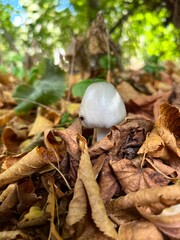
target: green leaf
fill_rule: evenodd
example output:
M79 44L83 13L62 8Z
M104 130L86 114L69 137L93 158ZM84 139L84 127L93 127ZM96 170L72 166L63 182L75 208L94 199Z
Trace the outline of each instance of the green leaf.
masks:
M109 56L102 56L99 61L100 66L104 69L108 70L109 66L111 68L109 69L114 69L117 63L117 59L113 56L110 56L109 60L108 57Z
M13 97L18 99L19 98L24 99L24 101L21 101L15 108L15 110L17 114L26 113L34 107L40 103L40 104L49 105L57 101L64 95L65 87L65 80L64 73L56 66L49 62L47 62L46 72L45 73L41 80L37 82L35 86L32 87L28 85L22 85L18 86L13 94Z
M72 93L74 97L83 97L84 94L88 86L92 84L93 83L99 82L103 82L106 80L102 79L84 79L86 80L82 80L82 81L75 84L72 89Z

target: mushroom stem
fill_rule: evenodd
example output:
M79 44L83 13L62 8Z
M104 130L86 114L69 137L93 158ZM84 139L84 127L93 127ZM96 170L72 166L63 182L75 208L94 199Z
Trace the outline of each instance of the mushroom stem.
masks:
M97 141L99 141L109 133L110 129L111 128L96 128L96 135Z

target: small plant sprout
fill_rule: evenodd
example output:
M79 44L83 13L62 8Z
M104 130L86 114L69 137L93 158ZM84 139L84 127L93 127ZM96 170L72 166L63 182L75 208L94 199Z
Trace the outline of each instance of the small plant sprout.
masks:
M105 82L98 82L90 85L86 90L82 99L80 107L79 116L82 122L82 125L87 128L96 128L97 136L97 141L101 140L110 130L111 126L118 124L124 120L126 116L126 109L123 101L120 95L116 89L111 83Z

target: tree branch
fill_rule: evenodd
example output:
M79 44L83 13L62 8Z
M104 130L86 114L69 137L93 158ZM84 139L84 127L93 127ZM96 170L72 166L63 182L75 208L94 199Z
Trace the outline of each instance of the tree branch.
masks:
M8 43L11 49L12 50L19 54L19 52L15 45L12 37L6 29L2 26L1 25L3 32L4 30L4 36Z

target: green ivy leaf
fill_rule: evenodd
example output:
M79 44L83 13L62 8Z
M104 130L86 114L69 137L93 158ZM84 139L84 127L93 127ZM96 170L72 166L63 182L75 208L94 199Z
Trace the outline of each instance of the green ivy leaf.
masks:
M82 81L75 84L74 85L72 88L72 93L74 97L83 97L84 94L88 86L92 84L93 83L99 82L103 82L106 80L102 79L84 79L86 80L82 80Z
M46 105L49 105L57 101L64 95L65 89L65 79L64 74L59 68L59 67L54 65L48 61L47 60L47 65L45 74L44 75L41 80L37 81L35 86L24 85L20 85L16 88L14 94L13 92L13 97L19 99L23 99L15 108L15 110L17 114L26 113L38 104L38 103Z

